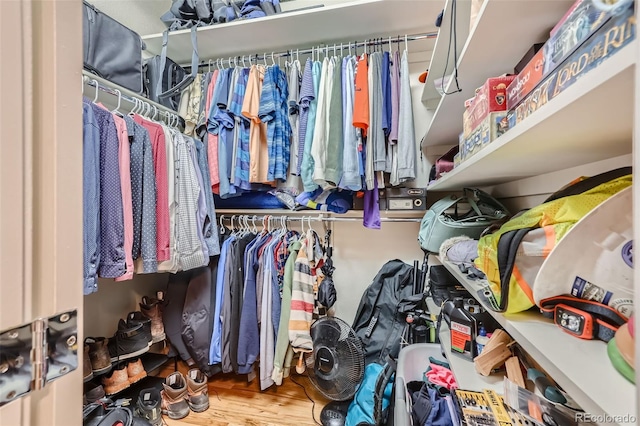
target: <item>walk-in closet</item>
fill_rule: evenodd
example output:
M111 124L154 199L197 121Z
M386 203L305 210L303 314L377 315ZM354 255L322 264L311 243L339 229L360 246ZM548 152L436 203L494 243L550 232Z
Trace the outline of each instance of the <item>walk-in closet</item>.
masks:
M638 194L634 186L640 104L636 0L0 0L0 292L0 425L230 425L407 425L634 425L639 419L637 282L632 256Z

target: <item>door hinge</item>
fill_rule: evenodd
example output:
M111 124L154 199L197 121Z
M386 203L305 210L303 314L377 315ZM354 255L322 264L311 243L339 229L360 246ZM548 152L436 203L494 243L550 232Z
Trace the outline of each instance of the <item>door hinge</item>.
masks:
M40 389L44 388L46 384L76 369L78 365L77 310L73 309L47 318L37 318L32 322L0 332L0 406Z

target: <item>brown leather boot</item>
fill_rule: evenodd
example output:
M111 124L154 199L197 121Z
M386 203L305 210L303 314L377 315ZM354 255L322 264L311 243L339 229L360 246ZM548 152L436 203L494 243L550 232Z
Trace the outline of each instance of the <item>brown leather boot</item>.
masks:
M162 313L167 302L143 295L140 305L140 310L145 317L151 320L151 328L152 342L155 343L166 339L162 317Z
M167 376L163 385L163 390L161 391L162 403L161 405L163 414L167 415L171 419L177 420L186 417L189 413L189 406L187 400L188 397L187 384L185 377L179 372L175 372Z
M142 363L140 359L136 359L136 360L128 362L127 367L127 373L130 384L134 384L147 376L147 372L146 372Z
M191 369L187 375L188 400L189 408L195 412L201 412L206 411L209 407L208 387L207 378L199 369Z
M130 384L127 372L127 367L125 363L123 363L115 366L112 372L102 378L102 384L104 388L106 395L111 395L119 392L129 387Z
M87 382L93 378L93 374L91 361L89 355L90 349L88 344L84 344L83 367L83 382Z
M89 354L88 356L90 360L93 374L96 375L103 374L112 369L111 357L107 345L108 339L101 337L88 337L85 339L85 343L89 348Z

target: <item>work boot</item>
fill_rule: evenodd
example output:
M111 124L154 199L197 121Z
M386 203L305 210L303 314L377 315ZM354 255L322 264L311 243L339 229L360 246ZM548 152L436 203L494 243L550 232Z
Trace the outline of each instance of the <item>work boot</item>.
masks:
M162 424L161 399L160 391L155 388L148 388L140 391L136 404L135 415L148 421L154 426L158 426Z
M112 366L111 359L108 348L108 340L103 337L88 337L85 339L85 343L89 348L89 357L94 375L104 374L111 370Z
M128 362L127 367L127 373L130 384L133 384L141 380L147 376L147 372L146 372L142 363L139 358L135 360Z
M106 396L105 391L102 385L99 385L92 388L85 393L84 396L85 399L87 404L90 404L103 399Z
M102 384L104 388L106 395L112 395L117 393L129 387L130 384L127 372L127 367L125 363L121 363L116 365L110 373L106 375L102 378Z
M162 402L162 413L166 415L171 419L177 420L186 417L189 413L189 405L187 401L188 395L187 385L185 377L179 372L174 372L166 378L161 392Z
M162 317L162 313L167 302L146 296L143 296L140 305L141 313L147 318L151 320L151 334L153 343L165 340L166 338Z
M142 325L143 334L147 337L148 341L148 346L151 346L152 342L152 337L151 320L144 316L141 312L138 311L134 312L130 312L127 317L126 325L129 327L133 327L138 325Z
M113 337L109 339L108 346L111 362L116 362L136 357L148 352L149 348L148 341L148 336L143 329L143 324L132 326L127 325L122 319L120 319L117 331Z
M84 346L83 369L83 382L87 382L93 378L93 374L91 361L89 355L90 349L89 345L85 343Z
M189 408L194 412L201 412L206 411L209 407L208 387L207 378L199 369L191 369L187 375L188 400Z

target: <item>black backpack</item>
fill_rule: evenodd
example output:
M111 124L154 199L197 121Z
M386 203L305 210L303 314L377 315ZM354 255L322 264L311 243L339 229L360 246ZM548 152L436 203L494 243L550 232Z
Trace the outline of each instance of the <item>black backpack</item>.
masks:
M406 313L415 309L422 303L423 294L414 294L413 283L413 267L399 260L391 260L382 267L371 284L365 291L361 299L352 327L362 341L365 354L365 363L378 362L384 364L388 356L397 359L401 346L401 339L406 323Z

